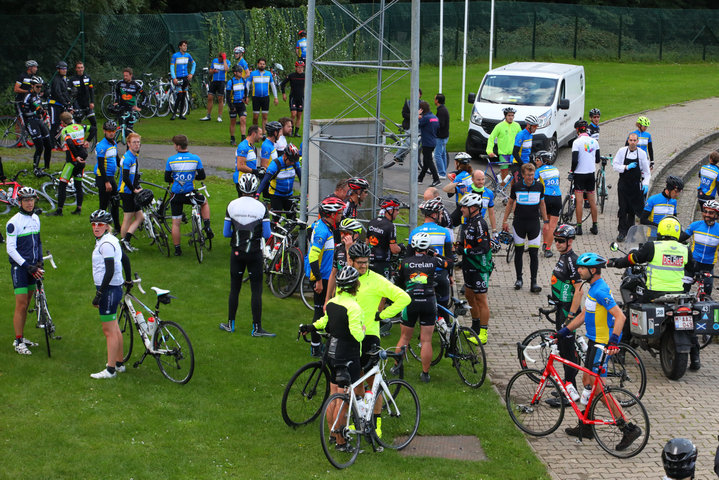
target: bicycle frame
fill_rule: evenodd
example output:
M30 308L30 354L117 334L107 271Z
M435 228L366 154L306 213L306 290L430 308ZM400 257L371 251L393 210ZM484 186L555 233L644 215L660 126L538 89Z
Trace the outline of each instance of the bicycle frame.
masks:
M142 329L141 329L136 320L136 315L137 311L134 306L133 301L138 303L142 308L156 319L156 323L161 321L159 314L159 297L156 306L154 310L149 307L128 291L126 291L122 301L131 315L132 322L143 340L147 353L154 355L168 353L163 350L155 350L153 347L152 341ZM137 286L141 293L145 294L146 292L142 288L140 283L141 279L136 279L132 282L138 284Z

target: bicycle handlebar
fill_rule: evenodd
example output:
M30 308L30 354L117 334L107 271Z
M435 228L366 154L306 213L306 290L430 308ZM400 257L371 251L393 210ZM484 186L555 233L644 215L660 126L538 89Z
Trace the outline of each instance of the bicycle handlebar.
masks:
M43 260L48 260L54 269L57 269L57 267L54 261L54 258L52 254L48 251L45 253L49 254L46 256L42 256Z
M142 280L139 276L137 272L135 272L134 277L135 275L135 279L131 280L133 284L137 284L138 289L142 294L146 294L141 285Z
M202 187L195 189L199 192L200 191L204 191L205 195L208 197L206 198L210 198L210 195L207 189L207 186L203 183L205 182L201 182Z
M547 346L552 345L557 343L557 338L551 338L544 341L537 345L532 346L528 345L524 345L517 341L517 346L518 350L522 351L524 358L528 361L532 363L536 363L536 360L533 359L528 355L527 350L538 350ZM606 352L606 347L603 345L595 342L594 347L602 352L603 356ZM604 358L602 358L600 363L603 363Z

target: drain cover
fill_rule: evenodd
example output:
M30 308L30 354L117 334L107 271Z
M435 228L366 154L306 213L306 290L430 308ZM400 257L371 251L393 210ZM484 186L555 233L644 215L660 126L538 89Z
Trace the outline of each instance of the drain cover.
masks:
M432 457L462 460L477 461L488 460L477 437L473 436L416 436L408 446L399 453L405 456L428 457Z

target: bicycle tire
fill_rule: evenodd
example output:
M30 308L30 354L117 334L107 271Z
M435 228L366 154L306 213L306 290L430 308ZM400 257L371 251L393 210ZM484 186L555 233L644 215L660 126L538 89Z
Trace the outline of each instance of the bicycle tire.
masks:
M607 376L604 380L608 387L616 388L618 387L629 391L638 398L641 399L645 391L647 379L645 367L641 358L633 348L626 344L620 343L618 352L613 355L608 357L607 364Z
M300 297L304 305L310 310L314 310L314 292L310 281L308 277L304 276L303 275L302 280L299 284L299 289Z
M100 104L100 111L104 118L107 119L113 118L109 110L110 105L114 104L114 95L111 93L106 93L102 98Z
M377 419L379 431L373 427L373 435L375 440L384 447L396 450L401 450L411 443L417 433L421 418L421 409L418 395L412 386L404 380L398 379L393 379L386 382L387 386L392 398L386 399L384 390L379 392L382 403L381 416Z
M481 342L475 332L470 327L461 327L457 333L458 337L456 340L455 351L450 353L453 359L453 362L459 376L465 384L473 388L479 388L483 383L486 377L486 356Z
M712 343L713 336L711 335L697 335L699 344L699 350L703 349Z
M190 100L191 96L189 94L189 90L187 95L185 96L185 100L182 113L175 112L175 106L177 99L177 93L173 90L170 95L169 102L171 112L174 112L179 115L185 116L189 113L190 109Z
M9 203L4 202L0 202L0 215L4 215L9 213L11 209L11 207Z
M127 362L132 354L134 337L134 323L129 311L124 302L117 317L118 324L123 340L123 363Z
M57 200L58 196L57 190L58 190L57 184L53 182L47 182L41 185L40 190L46 195L56 200ZM73 190L72 194L66 195L65 205L76 205L76 199Z
M431 366L435 366L440 362L444 355L445 350L445 346L440 334L436 327L432 335L432 353L433 351L432 359L430 363ZM415 360L421 362L421 342L418 335L418 338L413 338L408 345L408 351ZM414 342L414 347L412 346Z
M281 261L280 267L281 273L269 273L269 283L270 289L275 296L279 298L286 298L295 292L304 274L302 253L295 247L291 247L284 250Z
M184 329L174 322L170 321L164 321L157 319L158 325L153 336L153 348L162 352L154 354L159 368L165 377L173 382L181 384L186 384L192 377L194 370L195 361L193 348L189 338ZM182 372L179 376L174 374Z
M90 172L84 172L81 178L83 188L83 192L88 194L97 195L99 194L96 182L96 177L94 173Z
M604 213L605 202L608 195L606 188L606 178L604 174L600 173L597 179L596 186L598 187L596 188L598 199L600 213ZM602 172L602 170L599 171Z
M17 116L3 115L5 116L0 116L0 147L9 148L13 148L21 146L23 143L24 132L23 127L19 122Z
M189 244L194 247L197 259L200 264L201 264L204 258L204 253L202 245L202 241L201 234L202 236L201 228L199 224L198 216L193 212L191 215L191 234Z
M55 201L48 195L41 191L36 191L37 197L35 208L40 210L42 212L48 212L54 210L56 205Z
M169 92L160 92L157 96L157 102L156 115L159 117L163 117L167 116L170 112L171 108L169 97Z
M555 397L559 398L563 395L556 381L551 377L547 377L542 385L533 379L543 377L542 371L529 369L518 372L510 380L505 391L505 405L513 422L523 431L528 434L539 437L549 435L558 429L564 417L565 407L563 402L559 402L559 408L553 408L543 400Z
M350 395L343 393L337 393L330 396L323 406L320 421L320 439L324 453L330 463L337 469L343 469L352 465L359 454L361 435L359 431L349 428L350 424L361 425L355 411L349 411L350 403ZM336 442L332 439L333 434L342 436L348 444L352 447L351 451L343 451L336 448ZM348 411L348 415L343 414Z
M51 358L51 348L50 341L53 335L54 327L47 305L46 297L44 291L36 294L36 305L38 316L38 322L45 326L43 327L46 344L46 350L49 358Z
M627 390L620 388L607 388L606 393L599 392L592 403L587 418L593 420L599 420L605 423L591 424L595 439L601 448L611 455L620 458L630 458L641 452L647 444L650 433L650 422L646 409L638 398ZM617 425L613 414L609 411L612 407L620 409L624 420L627 424L633 424L641 429L641 435L630 445L631 449L618 451L617 446L623 437L623 433Z
M534 353L535 356L539 356L535 364L532 364L530 368L523 354L523 350L517 350L518 358L520 366L523 370L538 370L543 371L546 367L547 362L550 354L550 346L546 346L538 350L539 353ZM529 334L521 343L522 346L533 346L548 340L550 336L557 332L553 329L539 329ZM537 383L540 381L541 375L535 379Z
M138 99L138 104L141 105L140 116L147 119L154 117L156 114L157 108L155 96L147 93L143 93Z
M330 373L328 367L321 361L316 361L305 365L295 372L287 384L283 393L281 404L281 410L283 419L288 426L295 428L313 422L321 413L330 391Z
M513 241L507 245L506 259L506 263L510 263L513 259L516 252L515 251L515 246Z
M170 243L167 235L157 218L153 215L151 215L152 226L155 236L154 240L161 254L162 254L168 257L170 256Z
M560 222L564 224L574 224L573 220L574 218L574 203L572 199L572 193L566 195L563 201L562 206L560 213Z

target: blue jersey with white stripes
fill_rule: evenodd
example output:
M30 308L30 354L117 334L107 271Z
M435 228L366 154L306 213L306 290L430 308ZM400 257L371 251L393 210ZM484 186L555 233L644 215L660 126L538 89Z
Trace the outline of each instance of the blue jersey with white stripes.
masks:
M253 70L248 78L248 86L252 96L261 97L266 97L270 95L269 90L274 81L272 74L268 71Z
M657 224L666 216L671 215L676 215L677 207L677 200L675 199L668 198L662 193L658 193L648 198L644 210L650 213L648 220Z
M195 62L191 55L187 52L183 53L178 51L171 58L170 71L172 79L186 77L190 74L194 75L196 66Z
M171 187L171 193L177 194L188 193L194 191L194 179L198 169L202 169L203 167L200 157L188 152L180 152L168 158L166 165L165 171L171 172L173 180Z
M233 103L238 103L242 102L245 98L247 94L247 87L245 79L233 77L226 83L226 91L230 92L230 98Z
M530 155L532 148L532 144L533 134L525 128L518 133L515 137L515 141L514 145L521 147L519 152L522 163L524 164L528 163L530 159Z
M417 233L424 232L430 235L432 248L439 254L443 256L450 254L452 252L446 252L445 249L446 244L452 244L453 242L452 232L448 228L442 227L436 223L432 222L428 222L418 226L410 232L409 243L411 244L412 239Z
M96 150L97 162L94 168L94 172L96 176L99 175L99 171L98 164L102 163L106 173L106 177L110 178L114 177L118 167L117 152L117 146L114 141L110 142L107 138L103 138L100 142L97 143L95 150Z
M719 247L719 223L715 223L709 227L705 221L701 220L690 224L686 231L686 233L692 236L693 243L692 254L693 260L701 263L713 265L716 261L717 253L717 247Z
M298 39L296 43L296 48L300 48L300 55L302 59L302 60L306 60L307 48L307 38L303 37L303 38Z
M651 134L648 132L642 132L638 129L630 133L630 135L635 133L638 137L638 147L641 148L648 154L648 146L652 141Z
M212 60L211 67L213 69L217 71L212 75L212 81L226 81L226 77L229 70L229 63L225 60L224 62L221 58L217 57Z
M561 196L560 184L560 174L558 169L551 165L543 165L535 171L535 179L540 181L544 187L544 192L545 196Z
M699 175L700 175L700 184L697 191L704 196L714 198L717 192L719 172L719 166L713 164L709 164L701 167Z

